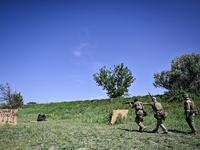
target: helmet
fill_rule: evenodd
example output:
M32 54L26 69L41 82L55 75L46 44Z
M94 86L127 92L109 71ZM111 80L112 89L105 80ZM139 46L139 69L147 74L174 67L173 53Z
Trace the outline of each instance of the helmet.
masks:
M135 97L134 102L137 102L139 100L136 98Z
M189 99L189 95L188 94L184 94L183 96L185 100Z
M152 101L155 102L156 101L156 97L152 97Z

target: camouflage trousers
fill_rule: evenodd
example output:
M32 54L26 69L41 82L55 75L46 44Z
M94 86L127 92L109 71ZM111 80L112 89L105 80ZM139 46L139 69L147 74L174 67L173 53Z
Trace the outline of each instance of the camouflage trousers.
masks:
M146 127L142 124L143 120L143 111L141 110L138 111L136 111L136 116L135 121L138 125L139 126L139 130L143 129L144 128Z
M195 127L194 120L194 118L195 114L191 114L193 115L189 115L187 116L186 114L186 120L190 127L192 131L193 132L197 131Z
M154 130L156 133L158 130L160 126L164 132L168 132L168 131L162 122L162 118L159 113L157 113L153 116L157 119L157 125L155 129Z

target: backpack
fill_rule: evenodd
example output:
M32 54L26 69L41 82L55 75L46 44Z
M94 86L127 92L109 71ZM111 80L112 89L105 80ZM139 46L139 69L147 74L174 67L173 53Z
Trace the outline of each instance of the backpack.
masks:
M38 117L37 121L47 121L45 120L46 118L45 114L39 114Z
M154 102L154 106L156 110L156 111L160 111L163 110L162 106L160 102Z
M198 115L198 112L195 105L193 101L191 99L191 103L190 107L193 113L195 113L195 115Z
M143 108L142 104L139 102L137 102L136 105L136 109L138 110L142 110Z

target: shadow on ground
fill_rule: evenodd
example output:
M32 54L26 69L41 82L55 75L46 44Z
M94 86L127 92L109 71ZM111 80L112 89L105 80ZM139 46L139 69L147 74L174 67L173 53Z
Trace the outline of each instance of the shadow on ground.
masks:
M187 134L187 132L176 130L168 130L169 133L178 133ZM129 132L138 132L138 130L133 130L120 128L118 128L116 129L123 130ZM145 130L145 131L142 132L144 133L153 133L153 131L149 131Z

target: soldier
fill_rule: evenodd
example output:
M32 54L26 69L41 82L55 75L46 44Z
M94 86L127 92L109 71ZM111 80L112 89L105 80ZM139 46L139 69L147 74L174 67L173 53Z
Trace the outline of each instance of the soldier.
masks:
M142 132L146 129L144 125L142 124L143 120L144 113L143 110L143 106L141 102L140 103L136 97L134 100L133 106L130 102L129 105L129 107L134 108L135 108L135 110L136 116L135 121L138 125L139 127L139 131L137 132Z
M157 120L157 124L156 128L151 132L156 133L158 132L159 125L161 127L164 132L163 134L169 134L168 130L166 129L162 122L163 119L164 121L166 117L161 104L160 102L157 102L155 97L152 97L152 102L148 103L143 103L143 105L151 105L153 110L154 110L155 113L154 116Z
M190 133L190 134L194 133L196 136L197 132L197 131L195 127L194 120L194 116L198 114L198 112L195 105L194 104L194 103L191 98L190 100L188 94L184 94L184 98L185 102L184 104L185 106L185 110L186 120L192 130Z

